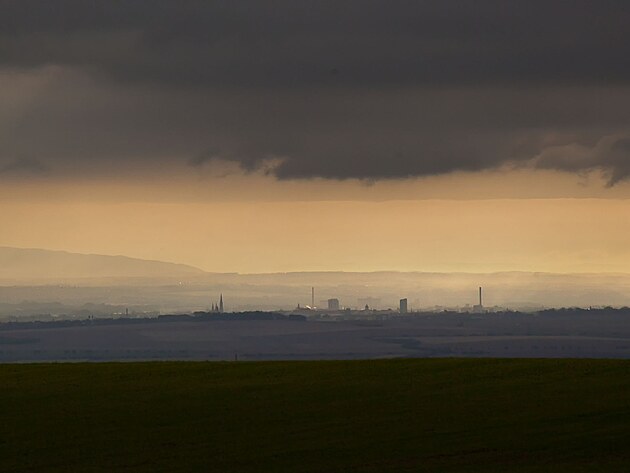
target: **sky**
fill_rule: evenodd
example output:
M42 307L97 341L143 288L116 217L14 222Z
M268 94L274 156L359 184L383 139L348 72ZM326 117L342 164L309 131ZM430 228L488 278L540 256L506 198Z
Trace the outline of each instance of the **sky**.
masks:
M209 271L248 272L327 270L630 272L630 252L627 248L630 213L630 3L622 1L308 1L63 1L0 1L0 246L31 247L139 257L186 263Z

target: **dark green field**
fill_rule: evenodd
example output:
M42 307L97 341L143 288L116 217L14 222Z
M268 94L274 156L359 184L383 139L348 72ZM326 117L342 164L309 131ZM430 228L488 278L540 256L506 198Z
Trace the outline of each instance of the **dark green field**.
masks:
M0 366L0 471L120 471L323 472L448 471L483 472L494 471L529 472L630 471L630 362L582 360L410 360L325 362L64 364Z

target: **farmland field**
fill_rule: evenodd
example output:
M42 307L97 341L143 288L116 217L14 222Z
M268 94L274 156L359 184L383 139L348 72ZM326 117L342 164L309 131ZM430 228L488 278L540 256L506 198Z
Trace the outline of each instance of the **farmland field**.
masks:
M463 472L531 472L630 471L630 362L621 360L469 359L397 359L372 361L82 363L0 365L0 471L163 472L205 471L238 472L383 472L392 471Z

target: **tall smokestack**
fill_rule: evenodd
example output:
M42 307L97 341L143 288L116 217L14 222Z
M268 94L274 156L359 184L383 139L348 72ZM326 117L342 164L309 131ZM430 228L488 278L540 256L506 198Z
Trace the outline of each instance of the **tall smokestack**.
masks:
M311 308L314 308L315 307L314 300L315 294L314 287L312 287L312 301Z
M479 305L480 307L484 306L482 304L482 287L479 287Z

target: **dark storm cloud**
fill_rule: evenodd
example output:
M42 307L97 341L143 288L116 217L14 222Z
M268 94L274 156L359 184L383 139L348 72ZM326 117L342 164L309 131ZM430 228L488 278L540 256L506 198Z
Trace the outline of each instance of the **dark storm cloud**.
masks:
M295 86L340 84L353 87L392 84L470 84L506 82L577 83L625 82L630 76L627 22L630 18L630 5L623 1L468 1L331 1L297 2L292 0L264 2L204 1L115 1L99 2L80 0L2 1L0 59L4 64L30 66L53 63L91 67L121 78L161 82L272 86Z
M592 146L572 144L547 148L536 160L537 167L543 168L568 170L578 172L584 170L600 168L605 170L608 177L608 185L611 186L630 177L630 134L625 135L604 137Z
M539 167L575 171L601 169L608 173L612 185L630 174L628 143L619 137L630 130L630 3L623 1L471 1L397 2L351 1L309 2L41 1L0 1L0 66L4 70L54 74L44 94L20 104L15 115L0 113L0 157L22 153L48 156L49 164L73 162L85 167L138 165L153 169L174 158L194 166L215 160L235 161L248 171L266 167L279 178L395 178L487 169L509 164L533 163Z
M13 176L17 175L22 176L26 175L29 176L39 176L47 174L49 170L48 166L35 159L22 157L23 158L18 158L0 166L0 177L7 176Z

